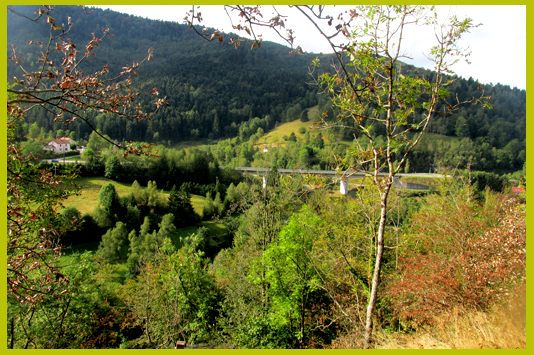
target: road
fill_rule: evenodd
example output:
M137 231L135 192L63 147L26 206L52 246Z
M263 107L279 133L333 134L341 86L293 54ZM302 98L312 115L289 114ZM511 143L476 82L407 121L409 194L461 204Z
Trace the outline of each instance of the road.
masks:
M82 163L83 165L83 161L82 160L78 161L66 160L65 161L63 157L59 158L47 159L43 159L39 160L42 162L51 163ZM81 155L77 155L73 156L65 157L65 159L69 159L75 157L80 157L81 159Z

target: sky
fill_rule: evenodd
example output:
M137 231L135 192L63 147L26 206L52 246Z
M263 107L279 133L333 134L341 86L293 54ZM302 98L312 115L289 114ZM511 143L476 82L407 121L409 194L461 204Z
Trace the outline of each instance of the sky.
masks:
M460 43L463 48L468 47L471 52L469 59L472 64L459 63L453 67L456 74L466 79L472 77L483 84L498 83L526 90L526 5L440 5L435 7L440 15L451 13L461 18L470 17L474 23L483 23L479 27L472 29L470 33L464 35ZM96 7L107 8L120 12L153 19L182 23L187 11L191 9L191 5L104 5ZM287 27L292 28L297 35L293 46L301 46L305 52L324 53L331 52L328 42L318 36L315 28L297 12L289 12ZM423 31L419 28L405 35L405 50L414 60L404 60L419 67L432 68L432 64L425 57L423 53L436 43L433 31ZM235 33L221 5L201 5L200 10L204 19L202 26L217 28L222 31ZM271 31L264 31L263 39L282 43L278 36ZM264 5L265 18L270 18L272 7ZM334 11L338 13L348 7L337 6ZM284 9L281 4L277 9L287 11L297 11Z

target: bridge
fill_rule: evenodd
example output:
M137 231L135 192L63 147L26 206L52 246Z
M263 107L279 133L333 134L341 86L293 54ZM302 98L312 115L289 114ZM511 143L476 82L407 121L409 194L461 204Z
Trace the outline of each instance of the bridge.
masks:
M318 170L296 169L278 169L278 174L283 175L293 175L298 174L315 175L339 179L340 183L340 194L347 194L349 187L349 179L365 178L365 173L361 172L343 171L339 172L332 170ZM442 174L418 173L397 173L394 178L394 187L401 189L409 189L428 190L432 187L426 185L411 183L399 180L402 176L411 177L442 177ZM263 177L263 187L265 187L267 183L267 178L271 170L270 168L250 167L236 167L233 169L241 171L246 174L258 175ZM75 163L84 164L84 161L76 161L62 160L61 163ZM51 163L58 163L59 161L55 159L48 160L44 159L40 161ZM378 176L388 176L388 173L379 173ZM220 169L224 169L226 166L220 166Z
M312 175L317 175L325 177L336 178L340 179L340 194L347 194L349 186L349 179L365 178L365 173L361 172L343 171L340 172L331 170L317 170L295 169L277 169L279 175L285 175L303 174ZM404 176L409 177L440 177L443 175L437 174L415 173L397 173L394 178L394 187L402 189L411 189L428 190L432 187L426 185L411 183L399 180ZM267 183L267 177L271 170L270 168L248 167L235 167L235 169L247 174L259 175L263 177L263 187L265 187ZM388 176L388 173L379 173L378 176Z

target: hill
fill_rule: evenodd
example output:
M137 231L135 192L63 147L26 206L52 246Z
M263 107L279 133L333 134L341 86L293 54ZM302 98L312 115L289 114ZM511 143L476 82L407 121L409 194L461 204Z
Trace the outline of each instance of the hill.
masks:
M151 121L131 121L93 112L94 126L114 140L141 141L172 145L183 141L214 140L239 136L245 142L261 127L266 134L278 125L298 119L302 110L318 105L318 111L330 110L330 102L318 94L317 87L308 84L310 78L307 72L310 61L318 56L325 65L333 59L327 55L308 54L293 56L288 54L290 48L266 41L260 48L250 50L246 44L236 48L225 40L222 44L204 41L186 26L172 22L152 20L95 8L87 15L81 7L69 6L58 6L52 11L57 23L67 23L67 16L72 17L72 30L69 35L73 42L82 45L91 39L91 34L107 27L114 36L106 38L95 51L96 57L84 62L86 72L95 72L108 63L110 71L119 70L123 65L143 58L148 48L154 48L154 60L143 66L134 82L135 88L147 94L156 86L161 96L166 96L170 106L156 114ZM492 110L475 107L464 107L454 116L435 117L428 129L429 133L469 140L474 146L470 149L482 152L494 149L508 151L499 158L504 170L520 169L525 162L526 132L526 91L498 84L484 88L491 97ZM14 43L30 67L37 64L36 47L26 43L30 40L46 40L49 27L44 23L36 23L9 14L7 20L7 43ZM60 122L54 122L49 112L34 110L26 119L28 125L35 123L47 133L67 128ZM461 100L476 95L480 87L476 80L459 78L450 88L450 95ZM67 127L77 140L88 140L91 128L81 122L75 121ZM431 71L403 64L403 74L432 77ZM30 14L35 10L35 6L15 6L20 13ZM8 63L8 78L21 75L12 64ZM336 132L352 141L351 132ZM148 99L141 104L149 110Z
M209 43L199 37L185 25L169 22L150 20L95 8L92 13L86 15L80 7L58 6L53 12L57 23L67 23L67 17L71 15L73 25L69 37L75 43L83 44L90 40L91 34L107 26L114 37L106 38L95 52L97 57L85 62L84 71L95 72L107 63L111 73L128 63L142 59L149 48L154 48L154 60L141 68L135 82L137 89L148 93L156 86L161 96L167 96L170 107L154 117L152 121L133 122L95 115L95 125L104 133L115 139L155 142L174 142L204 138L232 137L238 133L239 124L254 117L270 117L269 125L286 120L287 110L298 103L303 107L316 105L316 88L305 84L308 78L307 67L314 55L289 56L289 48L277 44L265 42L260 49L252 51L245 45L236 49L225 41L221 44ZM8 42L13 43L29 58L32 50L35 55L35 49L26 43L30 40L45 40L48 30L45 23L35 24L21 17L8 15ZM59 129L60 123L54 124L45 111L28 118L28 123L36 122L47 131ZM90 129L74 122L71 129L80 138L87 139ZM32 6L16 6L17 12L32 13ZM8 78L20 74L13 65L8 65Z

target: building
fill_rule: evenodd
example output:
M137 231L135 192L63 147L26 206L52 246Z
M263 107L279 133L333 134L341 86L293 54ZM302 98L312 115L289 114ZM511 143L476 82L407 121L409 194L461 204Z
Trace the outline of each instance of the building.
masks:
M55 153L62 153L69 152L71 144L75 144L73 140L67 137L61 137L63 138L55 139L49 142L47 146L43 147L43 150L52 151Z

